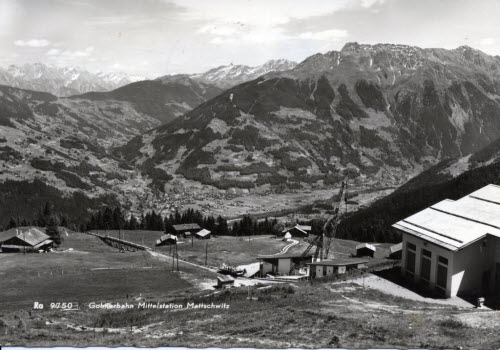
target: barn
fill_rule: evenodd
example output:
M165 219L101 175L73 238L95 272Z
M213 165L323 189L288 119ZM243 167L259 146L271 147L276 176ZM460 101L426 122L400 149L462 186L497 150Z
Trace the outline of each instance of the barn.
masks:
M367 259L354 258L350 259L336 259L307 263L310 267L310 271L309 275L313 278L325 277L330 275L346 273L348 270L355 269L359 269L366 268L368 260Z
M443 200L396 223L392 226L402 233L402 273L409 279L429 289L436 290L448 297L467 295L479 296L500 295L500 187L496 185L488 185L476 191L457 200Z
M356 246L356 256L359 257L369 256L370 257L374 257L374 255L376 251L376 247L373 245L366 243L361 243Z
M211 237L211 231L210 231L206 229L203 229L195 233L195 237L199 239L210 239Z
M189 223L187 224L183 224L173 225L174 230L177 235L178 236L186 238L191 236L193 232L197 232L201 230L201 228L198 224L194 223Z
M26 229L14 229L0 233L0 248L2 253L15 252L37 252L49 250L52 246L53 242L48 235L35 228L30 228Z
M282 231L282 235L286 235L286 233L290 233L292 237L308 237L311 231L311 226L305 225L300 225L298 224L290 228L288 228Z

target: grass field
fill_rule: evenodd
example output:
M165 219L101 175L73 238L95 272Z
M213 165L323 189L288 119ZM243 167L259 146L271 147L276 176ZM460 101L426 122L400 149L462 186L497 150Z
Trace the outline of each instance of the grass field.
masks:
M97 238L83 233L70 232L64 239L63 244L56 251L42 254L0 254L0 278L2 286L0 302L0 309L11 309L31 305L34 301L49 302L87 301L96 299L103 300L114 300L138 295L149 296L167 295L196 289L197 283L208 279L215 280L214 274L188 266L182 266L182 272L189 276L189 282L177 273L171 271L171 263L167 261L160 261L143 251L121 253L117 249L107 246Z
M57 252L42 254L0 254L1 297L0 302L0 344L30 346L87 346L91 345L156 347L161 345L199 347L315 348L334 347L362 348L373 347L409 348L413 347L436 348L498 348L500 344L500 320L496 313L405 299L348 282L321 280L266 286L258 285L219 292L203 291L202 284L215 283L215 273L182 263L180 273L170 271L169 259L156 260L147 252L120 252L90 235L70 232ZM207 241L194 240L194 247L188 241L179 245L180 257L204 263L205 244L209 244L209 264L215 265L222 261L233 265L255 262L256 255L277 253L288 243L269 237L256 237L250 241L234 237L218 237ZM175 303L184 307L179 310L89 310L88 301L137 304L139 294L147 302ZM48 302L81 302L81 311L33 310L33 301ZM351 255L357 242L336 239L333 252L339 256ZM198 309L185 307L190 303L227 304L229 309ZM388 245L378 245L374 262L384 260ZM124 238L141 243L144 232L126 232ZM302 241L290 251L301 252L308 244ZM150 233L150 240L162 233Z
M208 240L190 239L184 239L180 238L178 246L179 258L192 262L204 265L207 246L208 244L208 253L207 257L208 265L213 266L219 266L223 263L231 265L240 265L257 262L256 257L260 255L276 254L289 243L273 236L251 236L249 241L247 236L243 237L225 236L217 236ZM156 251L165 253L169 253L171 248L167 246L155 247L156 241L164 233L160 231L146 231L142 230L132 231L121 230L121 235L122 239L151 247ZM355 247L360 242L345 240L335 239L333 243L333 248L330 253L336 258L345 258L355 253ZM389 246L392 244L377 244L377 250L373 262L378 262L384 259L389 253ZM302 239L293 238L299 241L299 244L292 247L288 252L291 253L302 253L306 248L310 244ZM110 236L118 238L119 231L99 231L100 234L109 234Z
M167 300L185 305L188 301L230 305L228 309L223 309L143 310L105 311L64 313L62 318L60 311L21 312L0 316L3 325L0 340L4 345L61 345L86 346L90 345L155 347L167 344L172 346L207 347L307 348L327 348L336 347L359 348L447 348L499 348L500 336L497 331L499 320L478 326L472 321L491 316L488 312L473 311L450 306L417 302L388 295L347 282L342 284L322 283L315 284L303 283L294 286L283 285L262 289L253 289L252 294L257 300L247 300L247 289L241 289L224 292L209 298L197 296Z

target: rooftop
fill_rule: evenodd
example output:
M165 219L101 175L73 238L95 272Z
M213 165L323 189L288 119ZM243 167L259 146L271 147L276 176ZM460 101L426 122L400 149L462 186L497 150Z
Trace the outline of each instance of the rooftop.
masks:
M454 251L461 249L489 234L500 238L500 186L490 184L466 196L455 201L447 199L437 203L413 215L394 224L393 227L433 243L447 249Z
M375 246L368 243L362 243L355 246L356 250L360 249L365 248L375 251L376 251L376 247Z
M402 242L399 243L394 245L393 244L390 248L389 246L390 253L394 253L398 251L402 250Z
M200 230L201 228L198 224L194 223L190 223L186 224L183 224L173 225L173 227L176 231L191 230Z
M202 230L196 233L195 234L199 236L204 237L210 234L212 232L206 229L202 229Z
M257 257L257 259L282 259L297 258L301 258L303 253L299 252L300 253L288 253L273 255L262 255ZM312 254L306 254L308 255L304 256L304 259L313 257L312 256Z

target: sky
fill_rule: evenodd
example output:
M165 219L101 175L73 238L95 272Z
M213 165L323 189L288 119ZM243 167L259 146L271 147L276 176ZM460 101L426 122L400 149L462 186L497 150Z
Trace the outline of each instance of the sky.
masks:
M500 55L500 0L228 0L0 0L0 66L38 62L60 66L78 66L93 72L122 72L152 78L168 74L203 72L211 68L231 63L255 66L272 59L283 58L299 62L315 53L341 49L347 41L366 44L387 43L414 45L425 48L431 47L454 48L465 44L493 55Z

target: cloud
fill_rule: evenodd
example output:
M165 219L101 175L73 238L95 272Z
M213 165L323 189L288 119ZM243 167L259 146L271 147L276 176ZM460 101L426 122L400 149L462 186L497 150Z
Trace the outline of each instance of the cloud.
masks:
M298 35L298 38L303 39L311 40L332 41L337 41L347 37L348 33L346 30L340 29L329 29L329 30L314 32L305 32Z
M385 0L361 0L361 6L365 8L369 8L376 4L384 4Z
M211 34L219 36L230 36L235 34L239 32L239 28L233 27L226 25L219 25L221 26L213 25L206 25L198 30L198 33L204 33Z
M28 40L18 40L14 41L14 45L22 47L30 47L34 48L43 47L50 45L50 41L43 39L30 39Z
M53 48L48 51L47 51L46 55L51 56L55 56L59 55L61 51L59 49Z
M488 37L490 38L484 38L480 40L479 44L482 46L490 46L494 44L495 44L496 40L494 38Z
M86 58L92 55L92 54L95 49L93 46L89 46L83 50L68 50L70 49L63 50L55 48L52 48L46 52L46 56L56 57L59 59L66 61L71 60L73 60L81 58Z

